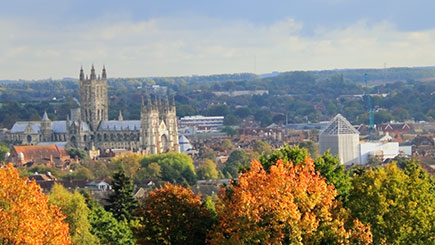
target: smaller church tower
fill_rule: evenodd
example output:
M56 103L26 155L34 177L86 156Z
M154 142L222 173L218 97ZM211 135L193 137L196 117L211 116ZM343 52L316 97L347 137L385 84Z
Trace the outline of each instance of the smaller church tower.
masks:
M168 146L170 150L176 152L180 152L180 148L179 144L178 133L177 120L176 113L175 100L176 99L172 98L172 102L170 106L169 101L169 95L166 99L164 109L164 120L166 124L168 131Z
M40 129L42 136L42 141L47 142L47 141L51 141L51 121L48 117L47 113L45 112L44 112L41 123L40 124Z
M147 104L145 105L142 98L141 113L141 127L140 131L141 131L142 140L141 144L148 154L152 154L159 153L158 150L157 145L159 142L158 136L159 118L159 112L158 108L156 104L152 102L150 97L147 93L146 97L147 99Z

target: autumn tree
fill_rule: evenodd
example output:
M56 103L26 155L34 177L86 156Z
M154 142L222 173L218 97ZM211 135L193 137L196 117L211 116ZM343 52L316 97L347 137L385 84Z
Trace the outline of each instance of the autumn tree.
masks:
M206 240L206 235L214 222L212 214L206 207L199 196L194 194L191 190L180 186L176 186L167 184L163 187L150 192L148 197L144 199L137 210L137 214L141 219L141 225L136 232L138 237L138 243L147 244L204 244Z
M48 196L44 195L39 185L32 181L29 182L27 178L20 178L19 173L12 165L0 168L0 244L69 244L71 241L69 235L68 224L64 221L65 217L61 212L59 207L48 203Z
M253 161L248 171L241 173L238 181L220 193L220 200L216 207L219 219L216 228L210 234L212 244L338 244L343 243L364 244L371 242L370 228L357 220L352 221L348 211L338 206L340 202L334 199L337 194L333 185L328 185L325 180L315 169L311 159L306 158L303 163L295 164L281 160L270 166L269 171L265 170L259 162Z
M77 190L72 193L59 184L55 184L49 195L49 202L55 205L60 207L62 212L66 215L65 221L69 224L69 228L71 238L74 244L94 244L98 243L98 238L90 233L91 224L89 222L88 218L90 211L86 204L85 199Z
M390 244L435 244L435 208L434 179L422 170L419 166L412 162L405 163L404 170L398 168L395 163L387 165L385 168L371 169L353 177L352 188L349 198L348 206L354 215L359 218L362 222L371 224L374 243L379 244L383 243Z
M133 196L134 194L134 189L133 184L130 178L126 175L125 171L121 169L113 175L112 188L112 192L109 196L108 200L109 204L107 209L112 212L116 219L120 221L125 220L129 221L133 218L132 211L137 207L138 203L137 199Z
M326 178L327 183L334 185L338 193L338 199L345 201L347 200L347 197L351 187L351 179L345 171L344 166L340 162L337 157L334 156L328 151L321 156L315 160L315 170L320 172L321 176ZM292 162L296 164L304 163L304 160L309 157L308 149L296 147L291 147L287 145L279 149L271 151L273 152L266 156L262 156L260 160L263 166L266 170L268 169L277 162L277 160L281 159L285 162Z

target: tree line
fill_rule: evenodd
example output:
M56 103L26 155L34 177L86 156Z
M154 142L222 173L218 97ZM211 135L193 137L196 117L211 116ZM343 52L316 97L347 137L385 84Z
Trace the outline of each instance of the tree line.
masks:
M251 243L322 244L431 244L435 241L434 231L435 209L434 178L425 172L416 161L408 159L399 159L387 165L366 167L356 166L346 170L335 157L327 152L313 160L305 148L283 146L249 162L240 162L237 177L229 185L223 186L219 194L207 197L201 197L193 193L184 183L187 179L171 183L166 181L154 189L141 199L133 198L134 182L127 169L120 169L112 175L113 190L107 201L105 209L86 192L69 191L56 184L48 195L43 194L35 182L29 182L19 176L19 172L10 165L0 168L0 241L8 243L43 243L108 244L238 244ZM165 165L171 165L172 160L166 160L158 156L150 156L141 166L149 166L154 162L163 169ZM42 220L39 211L45 214ZM21 225L25 222L34 226ZM176 167L181 173L183 168Z

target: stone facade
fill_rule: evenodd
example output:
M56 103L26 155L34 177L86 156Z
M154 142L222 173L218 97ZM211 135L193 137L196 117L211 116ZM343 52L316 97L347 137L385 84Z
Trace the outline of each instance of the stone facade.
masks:
M71 110L71 116L63 121L51 121L45 112L41 121L24 121L16 122L7 134L8 141L14 144L22 144L33 145L50 142L66 142L67 146L76 148L87 149L95 148L103 151L111 149L143 150L148 154L160 153L170 151L179 152L180 148L178 140L178 134L175 104L174 99L170 104L168 98L151 100L150 96L146 94L146 99L142 99L140 120L124 120L121 111L117 120L108 120L108 112L109 108L107 90L107 75L104 67L101 76L96 74L93 65L89 77L84 74L83 69L80 70L79 80L80 86L80 108Z

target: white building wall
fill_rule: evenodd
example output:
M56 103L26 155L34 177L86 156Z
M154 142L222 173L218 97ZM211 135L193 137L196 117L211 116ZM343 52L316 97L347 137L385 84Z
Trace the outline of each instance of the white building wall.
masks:
M358 164L360 163L359 152L359 135L355 134L342 134L338 135L321 135L319 139L319 145L322 155L326 150L330 149L331 154L337 155L341 163L345 165Z
M359 135L355 134L339 134L338 137L339 158L344 165L358 164L360 163L359 158Z
M399 146L399 152L404 154L408 156L411 156L412 154L412 146Z
M378 153L382 153L383 157L383 161L396 157L399 153L399 143L397 142L366 142L360 144L360 160L361 164L367 164L371 156L373 156L377 154Z

